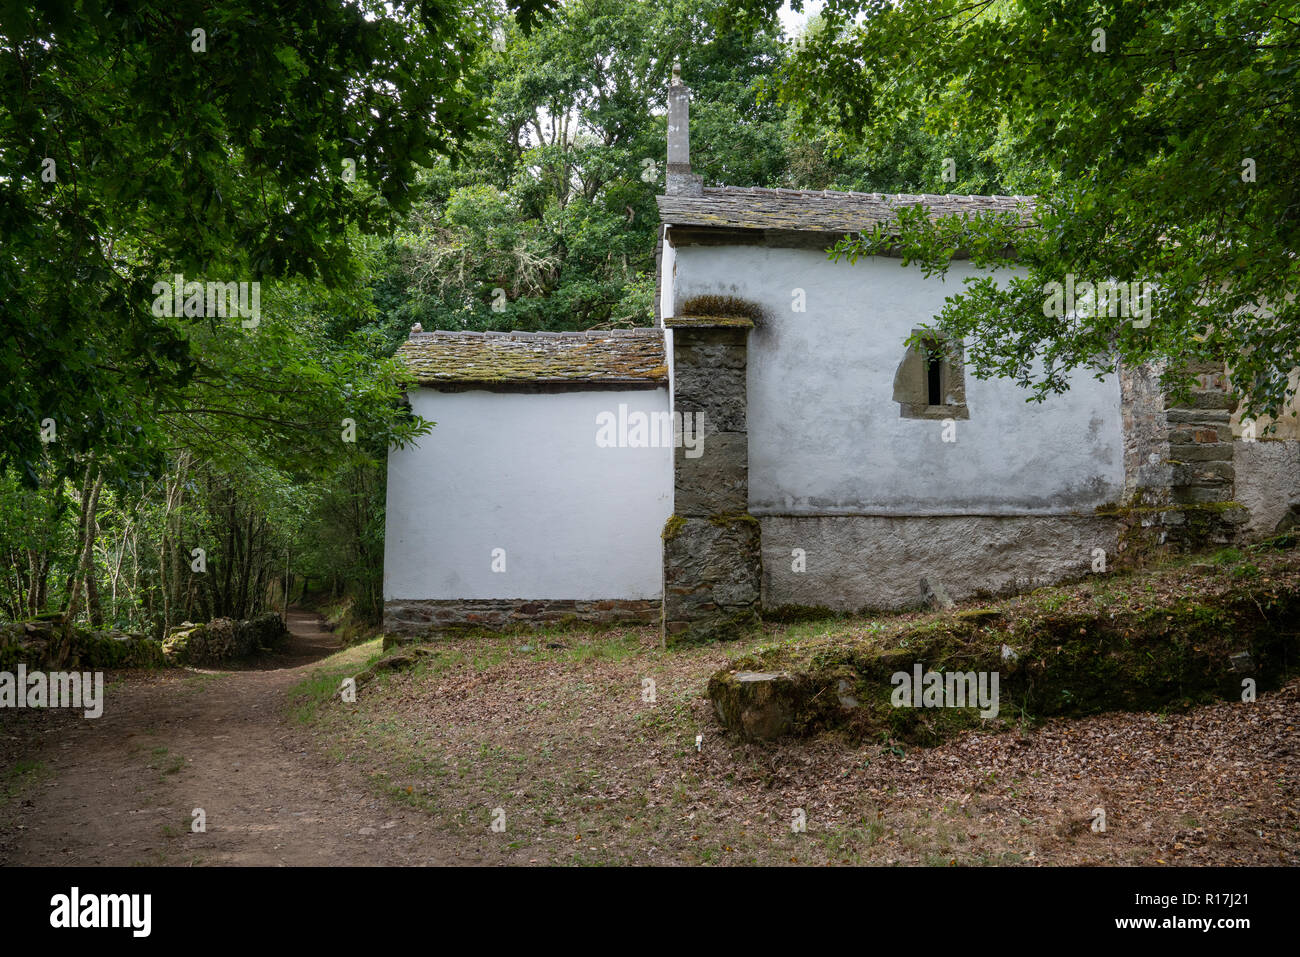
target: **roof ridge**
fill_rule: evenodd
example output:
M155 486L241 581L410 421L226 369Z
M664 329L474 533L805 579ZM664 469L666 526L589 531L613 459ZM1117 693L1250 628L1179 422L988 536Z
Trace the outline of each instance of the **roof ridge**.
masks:
M703 187L703 197L690 197L672 196L673 199L698 199L720 194L739 195L749 194L753 195L800 196L819 198L849 197L877 201L886 201L905 198L911 200L931 199L950 200L1005 200L1028 201L1036 198L1028 195L995 193L983 194L876 192L862 192L850 190L814 189L794 189L783 187L769 187L720 185Z
M653 335L662 331L654 327L634 327L604 330L599 329L577 330L449 330L443 329L427 330L410 334L409 338L437 335L446 336L491 337L525 339L553 339L571 337L593 337Z
M706 187L702 195L692 197L679 194L656 197L662 223L674 226L771 230L779 232L850 233L870 230L881 224L892 225L902 209L922 207L934 218L991 214L1011 214L1029 226L1038 201L1033 197L1000 194L868 193L829 190L809 191L752 187Z

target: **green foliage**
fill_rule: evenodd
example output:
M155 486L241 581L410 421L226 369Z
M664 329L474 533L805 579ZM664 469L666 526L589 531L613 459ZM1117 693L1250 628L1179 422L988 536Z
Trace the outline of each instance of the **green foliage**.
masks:
M370 231L389 228L413 200L416 169L452 152L486 117L474 71L483 51L482 10L455 7L444 0L407 4L225 0L217 5L191 0L126 4L89 0L75 4L0 4L0 235L0 304L6 343L0 354L0 467L14 465L29 484L36 484L47 452L68 475L77 456L109 446L125 461L159 467L166 443L157 410L173 406L203 366L187 321L170 321L154 313L154 282L179 272L192 280L245 281L298 274L337 284L355 276L348 226ZM530 24L548 0L515 0L506 6ZM58 426L58 441L47 448L38 435L45 418Z
M896 248L933 272L945 272L954 249L967 249L978 266L1010 266L1008 251L1027 274L998 287L989 276L969 280L936 321L946 333L968 339L968 358L979 376L1007 376L1034 390L1037 399L1068 388L1073 369L1103 374L1121 362L1168 361L1167 386L1182 396L1199 363L1228 362L1251 415L1277 414L1291 390L1287 374L1300 363L1300 304L1292 295L1297 280L1295 207L1300 190L1298 117L1292 105L1300 44L1300 6L1293 2L1253 5L1224 0L1169 0L1140 4L1116 0L926 0L907 3L832 0L821 15L828 23L789 64L778 85L807 114L826 116L877 149L918 111L936 130L961 131L975 155L996 163L1005 190L1038 196L1035 229L1011 217L933 223L923 215L903 216L896 231L883 230L842 244L839 253L857 256ZM1150 314L1138 322L1095 309L1056 310L1047 303L1053 283L1064 283L1068 273L1086 282L1151 283L1155 291Z
M75 618L162 633L183 618L250 617L272 605L300 541L334 520L339 479L365 472L363 542L343 549L335 586L376 594L383 462L388 447L406 443L431 428L403 408L404 377L390 357L396 342L380 321L371 287L385 232L402 219L420 192L418 171L457 153L488 118L481 68L492 21L515 14L515 29L532 26L549 0L457 8L441 0L412 4L246 2L96 3L0 7L0 313L5 333L0 359L0 615L16 620L67 607ZM260 283L260 317L169 313L155 284L178 274L187 281ZM191 568L196 547L206 551L207 569Z
M487 58L485 84L495 123L469 145L470 160L456 167L444 162L430 170L423 199L388 251L389 273L377 283L377 303L398 333L418 321L426 328L551 330L651 324L653 316L658 215L654 196L663 190L666 91L673 61L679 60L692 89L692 152L695 168L709 181L745 185L785 185L790 174L784 107L760 99L761 80L784 53L771 30L748 35L716 27L721 0L572 0L529 36L511 28L504 52Z

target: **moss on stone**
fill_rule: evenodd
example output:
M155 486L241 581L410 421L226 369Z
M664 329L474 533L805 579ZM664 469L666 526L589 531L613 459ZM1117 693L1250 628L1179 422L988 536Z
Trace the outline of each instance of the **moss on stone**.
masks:
M751 634L763 624L757 609L747 607L727 612L720 612L710 617L685 622L685 628L675 629L666 626L664 630L664 641L666 646L686 645L733 641Z
M838 612L826 606L810 606L790 604L771 609L765 609L763 613L763 620L770 623L787 624L848 617L848 613Z
M1162 572L1065 588L1047 589L970 613L941 613L919 620L865 630L831 626L824 637L766 646L730 662L709 686L720 694L730 675L741 672L780 672L788 676L782 690L791 713L785 733L804 734L835 727L857 737L882 734L917 744L930 745L964 728L1057 716L1079 716L1110 710L1154 710L1186 707L1209 699L1240 698L1243 676L1253 677L1261 690L1279 685L1300 663L1300 554L1260 553L1250 575L1235 574L1235 566L1195 566L1213 570L1202 575L1186 564ZM973 708L895 708L890 701L894 673L911 671L918 662L926 672L998 672L1000 716L988 722ZM1237 667L1244 653L1251 666L1245 673ZM1163 575L1184 577L1162 583Z
M666 521L660 537L665 541L672 540L678 536L686 524L686 519L680 515L672 514Z
M1234 501L1195 503L1171 503L1163 505L1142 506L1134 505L1117 506L1113 505L1099 506L1094 513L1100 517L1122 517L1126 516L1173 512L1212 513L1216 514L1238 509L1244 510L1246 506Z
M397 350L396 356L422 385L481 382L486 384L517 383L623 382L666 381L667 368L661 331L645 329L602 332L540 333L501 333L435 332L415 334Z
M987 623L995 621L1002 617L1002 612L996 609L986 609L972 609L959 611L954 613L954 617L959 620L977 623Z
M708 520L713 526L727 528L737 524L746 524L759 525L758 519L747 512L723 512L709 516Z
M30 669L63 670L114 668L151 668L165 666L162 643L142 635L115 630L95 631L79 625L72 626L66 644L62 639L61 616L46 615L28 622L14 622L0 625L0 671L11 671L21 663Z

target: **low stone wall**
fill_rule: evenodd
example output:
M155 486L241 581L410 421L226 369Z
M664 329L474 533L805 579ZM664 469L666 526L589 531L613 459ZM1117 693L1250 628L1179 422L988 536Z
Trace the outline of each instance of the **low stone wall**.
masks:
M267 611L253 619L241 620L218 618L206 623L186 622L172 629L162 645L163 655L169 663L197 666L215 664L278 650L286 643L290 634L283 620L277 612Z
M472 628L499 630L518 625L541 625L569 620L601 624L631 623L638 624L658 624L661 613L661 601L657 599L636 600L630 599L587 600L583 599L501 599L417 600L385 601L383 627L386 635L409 637L428 636Z
M155 667L165 664L161 643L143 635L115 630L94 631L76 624L65 642L62 623L56 616L38 620L0 624L0 670L10 670L21 663L32 669L81 669Z
M1090 573L1094 560L1093 548L1104 549L1108 564L1117 559L1118 525L1114 519L1087 515L1040 515L1032 516L761 516L763 610L793 607L823 608L838 612L897 609L920 606L924 600L923 577L942 586L953 600L959 600L980 593L1000 594L1051 584ZM803 571L796 571L801 559L793 550L801 548Z

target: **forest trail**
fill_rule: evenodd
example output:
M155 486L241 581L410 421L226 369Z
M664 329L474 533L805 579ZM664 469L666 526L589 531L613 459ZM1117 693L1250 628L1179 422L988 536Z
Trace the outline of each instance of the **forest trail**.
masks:
M104 714L94 721L66 712L27 713L24 728L0 727L7 753L14 750L17 730L23 759L39 763L7 803L0 800L0 865L377 865L474 863L453 854L430 828L428 818L417 809L399 806L375 793L350 761L325 758L283 714L287 691L310 674L315 663L341 647L314 613L290 608L291 642L270 664L238 671L135 672L121 683L106 675ZM206 814L206 833L191 832L192 811L200 807Z

